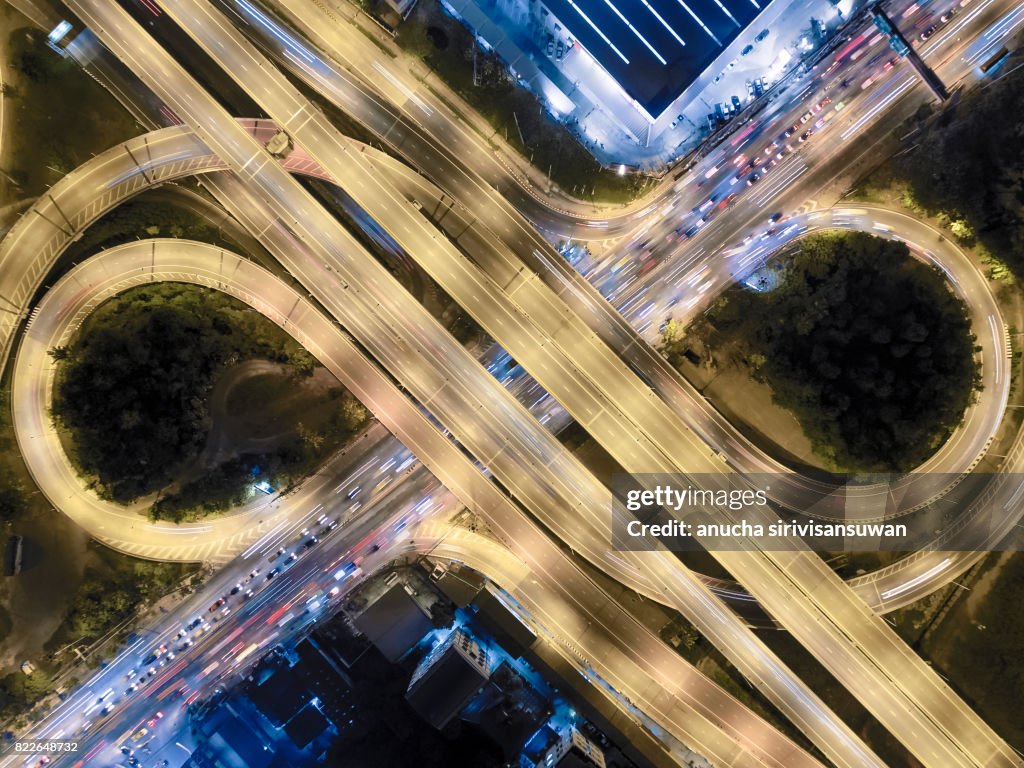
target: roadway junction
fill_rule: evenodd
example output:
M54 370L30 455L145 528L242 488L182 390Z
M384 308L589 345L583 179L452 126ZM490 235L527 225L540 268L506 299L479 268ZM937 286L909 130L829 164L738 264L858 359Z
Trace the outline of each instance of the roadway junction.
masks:
M252 131L231 118L149 38L132 48L125 41L146 36L124 12L90 3L71 3L84 20L192 127L191 142L210 150L160 163L128 153L127 177L108 177L108 186L90 186L78 207L53 206L48 235L55 242L74 236L74 220L91 221L97 216L96 190L113 201L119 183L146 187L165 164L179 174L228 167L235 173L215 181L232 190L232 213L259 237L339 324L329 336L351 335L470 450L522 505L578 552L632 588L680 609L837 764L870 765L877 759L740 625L695 576L662 552L649 557L601 552L607 521L592 519L582 535L565 524L566 511L608 509L607 495L490 375L405 301L386 290L387 275L362 262L373 260L265 152ZM626 468L694 471L694 466L724 470L719 453L704 446L705 429L690 430L683 422L694 413L692 393L591 284L528 239L519 240L506 259L482 237L458 244L474 258L466 258L392 180L362 190L373 171L369 154L345 141L216 11L201 3L167 3L189 32L215 35L198 41L228 69L245 84L249 67L259 83L253 94L333 180L343 184L429 272L440 278L489 331L572 416L584 423ZM828 572L812 552L790 558L766 552L763 557L726 557L721 562L805 645L836 663L834 671L895 733L910 718L922 732L897 733L926 765L1019 765L1016 757L868 611L868 605ZM999 363L1005 351L1003 329L986 290L969 296L973 279L952 257L921 246L921 256L943 262L972 308L978 337L987 339L992 404L967 421L963 435L941 460L965 472L974 465L1000 418L1009 378ZM914 561L927 577L898 593L872 585L880 598L908 596L962 570L970 558L930 560L925 555ZM499 209L490 232L514 241L529 226ZM656 382L653 392L621 362L631 347ZM59 244L26 276L17 275L20 288L36 288ZM732 469L746 456L760 457L754 446L725 444ZM403 440L464 503L469 503L412 444ZM46 387L28 399L30 412L42 412ZM720 273L721 283L743 269L740 257ZM997 478L987 490L1014 500L1016 488L1001 489ZM918 497L923 504L946 489L925 487ZM674 247L658 270L668 270L683 245ZM718 227L723 244L744 232ZM673 455L677 445L689 445L685 464ZM315 347L327 338L326 331L304 338ZM459 194L452 198L466 207L479 196ZM763 209L762 186L752 198L751 208ZM828 584L826 601L806 590ZM346 176L349 164L363 166L364 176ZM842 119L862 120L850 106ZM721 170L713 165L703 176L711 180ZM42 312L28 323L30 333L38 327ZM664 191L677 205L679 189ZM832 630L807 625L823 619ZM564 323L564 337L548 333ZM897 84L897 96L913 88ZM858 635L852 647L842 635Z

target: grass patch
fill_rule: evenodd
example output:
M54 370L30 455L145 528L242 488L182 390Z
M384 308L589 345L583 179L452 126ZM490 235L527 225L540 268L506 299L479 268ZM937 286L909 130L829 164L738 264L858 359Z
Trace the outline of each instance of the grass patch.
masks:
M730 348L752 376L770 384L775 402L794 414L818 455L835 471L906 471L920 464L942 444L959 424L981 378L974 354L974 338L964 306L951 291L940 272L913 259L905 244L860 233L832 232L801 239L794 254L784 258L784 275L775 289L761 293L738 287L731 289L683 335L674 323L667 324L660 349L677 368L695 342L707 349Z
M341 386L329 388L325 396L312 400L308 397L295 397L296 382L293 377L280 375L271 384L266 377L241 398L246 402L249 422L280 420L294 425L273 449L254 453L249 451L235 456L181 485L179 489L160 498L150 510L151 518L178 522L197 519L213 513L226 511L247 501L255 494L254 481L267 481L273 488L287 490L312 473L332 454L343 446L370 421L371 416L365 407Z
M125 624L120 633L112 638L115 644L128 635L130 619L143 609L166 595L187 578L199 572L197 564L155 562L135 559L113 551L95 542L90 542L94 564L87 568L84 580L71 597L63 622L44 645L49 657L35 661L36 671L28 677L19 670L0 678L0 721L29 716L32 709L53 691L53 679L61 664L73 658L65 648L70 644L87 647L106 636L119 625Z
M7 609L0 605L0 641L5 640L10 634L13 628L13 620Z
M1024 615L1019 608L1024 602L1024 556L1014 552L997 574L984 599L971 611L968 599L962 598L942 622L941 626L924 641L923 649L967 700L998 733L1019 749L1024 749L1024 721L1020 716L1020 693L1024 688Z
M68 347L51 351L60 364L52 410L55 421L70 433L73 463L103 497L125 503L166 486L184 463L196 457L204 445L209 427L207 398L216 374L228 364L247 359L266 359L290 364L298 375L309 375L315 362L291 337L263 316L225 294L190 285L167 283L133 289L106 301L91 314Z
M1020 140L1024 111L1024 70L1004 64L1006 75L965 92L955 105L936 114L922 108L903 128L914 135L906 141L913 146L880 166L856 186L853 197L870 202L897 203L915 212L934 217L961 246L974 248L994 279L1012 282L1011 272L1020 277L1024 272L1024 144Z
M80 239L72 244L62 258L64 262L80 260L100 251L125 243L152 237L177 238L200 241L224 248L235 253L242 253L244 249L240 245L224 235L220 229L195 213L168 202L141 197L126 201L100 218L85 230Z
M8 132L7 138L12 144L7 156L11 165L3 170L18 187L21 196L36 196L91 156L140 133L141 129L117 101L72 61L61 57L47 46L44 32L29 28L18 28L8 34L9 67L14 76L6 92L6 119L18 128Z

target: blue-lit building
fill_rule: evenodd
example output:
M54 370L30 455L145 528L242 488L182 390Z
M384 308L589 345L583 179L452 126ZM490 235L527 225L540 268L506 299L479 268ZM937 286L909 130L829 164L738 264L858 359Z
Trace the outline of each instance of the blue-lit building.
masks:
M735 61L770 35L770 26L793 1L773 0L443 0L443 5L473 29L480 41L495 49L525 85L538 94L557 118L572 116L581 122L596 109L604 113L638 144L646 145L670 126L674 128L688 106Z
M561 22L572 37L622 88L648 120L654 122L768 4L771 0L610 0L606 3L581 0L543 0L544 9Z

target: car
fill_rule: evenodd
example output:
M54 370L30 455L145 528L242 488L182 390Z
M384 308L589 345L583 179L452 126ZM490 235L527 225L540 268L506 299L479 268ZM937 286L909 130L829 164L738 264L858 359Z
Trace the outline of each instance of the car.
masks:
M127 696L134 692L138 690L139 686L137 682L128 686L125 690L125 696Z
M808 130L803 133L798 139L798 143L803 143L809 139L812 134L812 130Z
M194 641L190 638L185 639L179 647L179 652L183 652L194 645Z
M157 711L152 718L147 721L147 726L150 728L154 728L158 721L163 718L164 715L162 711Z
M255 578L260 572L260 568L255 568L249 573L248 578L251 579Z
M282 546L277 551L274 557L279 557L287 552L286 548Z
M226 601L225 597L221 597L216 601L209 607L208 612L212 613L222 606Z
M284 562L285 565L289 565L294 562L298 559L298 554L293 552L288 555Z
M809 111L800 117L800 123L805 124L813 117L813 113Z
M150 667L147 671L147 673L146 673L148 677L152 677L156 675L156 668L154 667Z
M769 223L775 223L782 219L783 215L781 212L774 212L768 218Z
M254 592L252 589L248 589L243 595L243 599L247 600L254 596Z
M132 678L137 675L137 669L135 668L131 668L125 677L130 680Z
M132 742L138 742L142 740L149 732L147 728L139 728L130 738Z
M175 637L176 639L180 639L186 635L188 630L183 626L177 633Z
M220 616L226 617L227 616L232 612L232 610L230 606L225 606L220 613Z
M174 660L175 657L175 653L173 651L169 651L166 655L166 660L169 661Z
M197 616L187 625L187 629L192 630L196 628L202 624L202 620L201 616Z
M920 33L919 37L921 41L925 41L929 39L934 33L937 29L938 25L933 24L924 30Z
M752 52L753 48L753 46L748 44L743 48L741 52L741 56L745 56Z
M304 548L309 549L316 545L320 540L315 536L313 536L304 542Z
M242 590L242 583L238 583L232 587L230 591L230 595L235 595Z
M272 579L281 572L279 568L275 568L268 572L266 576L266 580L268 581Z
M746 183L748 187L756 183L761 179L760 174L755 172L748 177Z
M120 749L121 753L127 756L131 756L134 754L134 750L126 745L122 745Z
M153 663L157 660L158 656L154 651L144 658L141 663L145 666Z

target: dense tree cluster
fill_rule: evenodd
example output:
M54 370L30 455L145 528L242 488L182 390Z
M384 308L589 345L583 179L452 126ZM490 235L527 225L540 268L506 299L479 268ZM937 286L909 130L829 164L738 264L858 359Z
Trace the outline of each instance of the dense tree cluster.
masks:
M258 357L287 363L293 356L303 365L307 357L298 345L268 320L225 295L185 285L164 284L131 290L106 302L90 316L66 352L53 357L63 358L53 401L53 417L71 432L74 457L83 473L96 479L98 492L112 499L126 503L164 486L174 477L175 470L202 450L209 425L206 399L216 373L225 363Z
M822 233L802 240L798 252L787 262L785 278L778 289L762 294L739 289L730 292L710 313L713 326L742 338L759 375L771 385L776 401L796 415L816 450L840 468L862 471L897 471L911 469L930 455L960 422L980 380L965 306L950 291L940 273L912 258L905 244L858 233Z
M954 222L965 221L970 226L961 230L961 235L971 233L994 254L1009 264L1018 275L1024 275L1024 143L1024 70L1010 63L1002 65L1007 75L983 89L976 88L965 94L957 106L925 126L921 134L913 138L917 147L894 160L894 172L908 185L914 201L932 213L944 213Z

